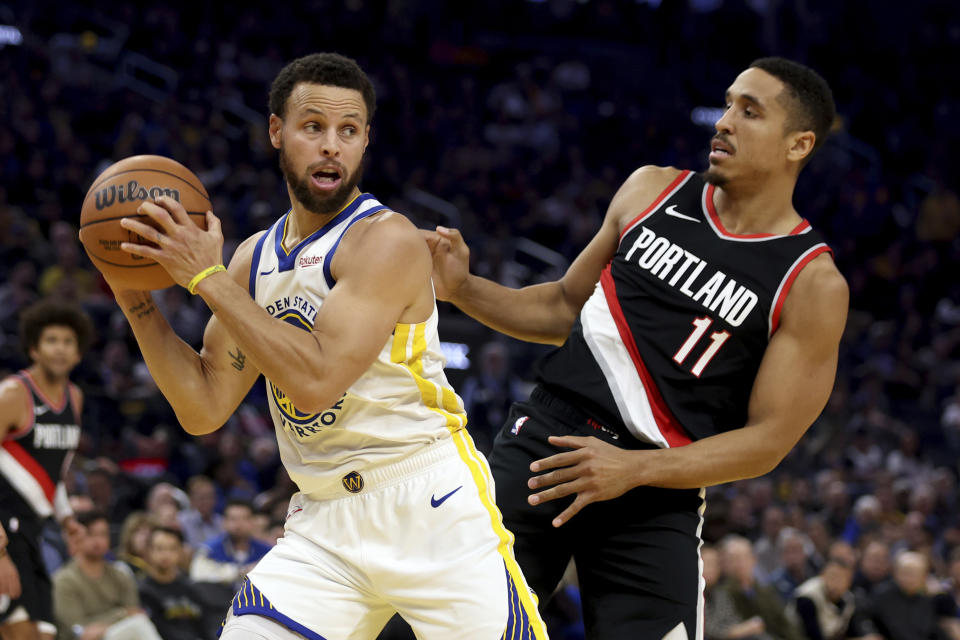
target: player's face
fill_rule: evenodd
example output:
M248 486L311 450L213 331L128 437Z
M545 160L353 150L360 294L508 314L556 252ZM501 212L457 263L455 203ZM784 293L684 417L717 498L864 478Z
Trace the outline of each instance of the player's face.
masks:
M707 180L720 186L736 181L752 180L787 170L791 164L788 155L793 137L785 130L788 114L778 97L785 87L779 79L760 69L750 68L740 74L726 92L726 110L715 126L717 132L710 144L709 169L706 174Z
M366 105L360 92L352 89L309 83L298 83L288 97L285 117L281 119L275 115L270 116L270 137L274 147L280 149L280 166L286 179L292 196L307 210L320 215L330 215L338 212L348 203L360 179L363 155L369 140Z
M35 347L30 350L30 356L33 362L42 369L45 375L55 380L66 378L70 372L80 361L80 352L77 336L73 329L66 326L52 325L44 328Z

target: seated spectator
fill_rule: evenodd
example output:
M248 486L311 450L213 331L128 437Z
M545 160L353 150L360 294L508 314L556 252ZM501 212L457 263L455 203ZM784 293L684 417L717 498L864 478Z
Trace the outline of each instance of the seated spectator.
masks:
M762 638L766 627L760 617L756 616L744 621L736 611L730 595L726 590L717 588L722 576L719 552L712 546L704 545L701 550L704 584L704 640L726 640Z
M840 541L831 546L825 566L819 575L805 582L796 589L789 613L794 616L805 633L808 640L846 640L850 639L883 640L872 631L872 627L861 627L863 617L855 617L856 609L855 599L851 589L856 562L855 552L848 543Z
M162 640L153 625L140 607L135 580L121 564L107 562L106 557L110 549L109 524L105 515L99 511L77 514L77 521L86 529L77 541L74 558L55 574L53 580L54 609L60 640Z
M205 476L199 476L190 477L187 484L190 508L179 513L179 519L186 542L194 549L198 548L207 540L222 533L222 518L216 511L216 489L212 480Z
M780 532L778 546L780 550L780 560L779 565L770 576L770 582L784 601L789 601L798 586L815 575L816 571L809 557L813 546L809 539L801 532L791 527L786 527Z
M272 548L268 544L253 538L253 511L249 502L238 499L231 499L224 510L223 525L224 533L207 540L195 553L190 570L190 578L197 582L211 582L231 585L231 588L238 588L244 576Z
M868 543L864 549L860 559L859 568L854 579L854 589L859 599L872 596L878 586L887 582L890 577L890 547L884 542L877 539Z
M134 511L124 521L121 529L119 546L117 558L127 566L135 577L141 576L147 566L146 559L147 545L150 533L153 525L147 513L140 511Z
M933 598L926 593L926 583L929 571L927 559L924 555L910 551L904 551L897 555L894 562L893 581L878 588L872 602L872 617L878 631L886 640L947 640L948 636L943 632Z
M148 563L146 575L140 580L138 586L141 603L164 640L201 640L212 636L209 628L205 626L205 609L204 600L196 586L180 571L179 564L184 553L183 536L180 531L170 528L156 527L151 532L148 545L147 557Z
M729 536L722 545L723 568L727 576L721 588L728 593L734 605L735 610L743 621L758 617L763 621L765 630L761 638L779 640L802 640L803 637L799 630L786 616L784 603L773 587L759 584L755 575L756 562L751 543L746 539L739 536Z

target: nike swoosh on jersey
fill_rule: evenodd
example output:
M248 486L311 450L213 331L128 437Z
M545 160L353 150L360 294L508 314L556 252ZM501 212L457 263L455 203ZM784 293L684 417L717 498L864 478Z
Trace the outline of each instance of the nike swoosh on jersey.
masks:
M37 416L43 415L49 411L48 407L41 405L34 405L34 415Z
M450 492L444 495L438 499L431 495L431 505L434 509L438 507L451 496L462 488L463 484Z
M665 213L670 216L690 221L699 223L701 221L696 218L682 213L677 210L676 205L670 205L665 209Z
M277 267L274 267L267 271L262 271L261 270L260 275L268 275L272 273L275 269Z

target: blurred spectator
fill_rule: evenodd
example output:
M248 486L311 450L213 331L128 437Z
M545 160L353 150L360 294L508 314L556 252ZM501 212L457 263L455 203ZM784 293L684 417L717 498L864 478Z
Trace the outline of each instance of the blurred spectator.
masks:
M816 574L816 570L810 559L812 545L806 536L795 529L787 527L782 530L779 537L778 547L780 551L780 557L775 570L769 577L770 581L784 602L789 601L797 587Z
M138 582L140 600L144 608L164 640L203 640L211 637L206 621L204 601L198 588L179 569L184 550L182 533L175 529L156 527L150 533L147 556L148 564L146 575Z
M869 599L876 591L878 587L887 583L890 577L890 548L884 541L875 540L870 542L864 547L857 572L854 579L854 587L859 596L864 596Z
M722 578L720 555L716 549L709 545L702 545L701 551L704 585L704 640L723 640L763 638L765 629L764 621L758 615L744 621L736 610L728 590L716 588Z
M872 600L872 616L878 632L887 640L949 640L941 628L939 617L934 604L934 600L926 591L929 569L927 560L922 554L910 551L904 551L897 555L894 561L893 581L879 588Z
M253 511L250 503L239 499L231 499L224 510L223 521L223 533L204 542L197 550L191 563L190 574L191 579L197 582L211 582L229 585L233 588L238 588L244 576L271 548L268 544L253 538Z
M78 515L77 520L87 529L78 542L75 557L53 577L55 615L61 640L162 640L153 625L140 607L135 581L122 565L107 562L106 557L110 549L109 524L104 513L94 511Z
M154 525L147 513L141 511L137 511L130 514L123 523L121 530L117 558L128 567L134 576L140 576L147 568L146 557L150 533Z
M525 400L527 395L523 381L511 370L509 349L502 341L492 341L484 345L480 352L480 370L476 375L468 376L459 389L469 421L469 429L478 449L486 454L489 452L497 432L502 426L512 403Z
M742 620L749 620L758 616L763 622L765 634L758 637L779 640L802 640L803 636L786 615L784 602L772 587L759 584L755 575L756 561L750 541L739 536L728 536L722 545L723 568L726 578L720 589L725 591L733 602L735 610Z
M782 508L774 506L761 510L762 515L761 534L753 544L759 567L764 576L770 576L780 565L781 554L780 535L785 525L785 514Z
M192 476L187 483L187 489L189 497L190 508L179 513L179 521L187 543L194 548L198 548L207 540L223 532L222 517L215 512L216 502L216 491L213 481L205 476Z
M874 496L869 494L861 496L855 501L852 515L843 531L842 537L849 545L856 545L861 537L876 532L880 525L881 509L880 501Z
M798 621L800 627L806 635L807 640L845 640L859 638L866 640L884 640L873 632L872 626L864 628L865 616L858 616L855 621L856 608L855 597L851 590L856 563L856 557L853 548L845 542L840 541L832 544L822 572L796 588L790 612Z

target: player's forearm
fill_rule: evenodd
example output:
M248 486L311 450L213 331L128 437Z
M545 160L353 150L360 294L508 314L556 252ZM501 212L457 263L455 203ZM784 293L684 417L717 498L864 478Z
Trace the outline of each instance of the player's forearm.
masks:
M690 489L710 486L764 475L776 467L794 443L785 444L781 438L772 436L761 424L736 429L694 442L685 446L650 451L646 450L636 452L640 459L635 467L635 484L674 489Z
M476 320L495 330L524 341L559 345L565 341L578 311L571 308L564 298L562 286L558 281L514 289L471 274L460 288L451 302Z
M326 362L319 340L313 332L305 331L273 317L255 302L242 287L224 273L203 280L197 290L221 323L258 370L286 394L298 409L309 412L321 411L335 404L345 391L332 384L336 376L325 374L333 364Z
M215 397L215 384L209 379L210 373L204 366L201 356L175 333L157 308L150 292L129 291L117 293L117 302L129 322L151 375L160 390L172 407L185 430L191 433L207 433L221 425L207 425L211 412L211 398Z

